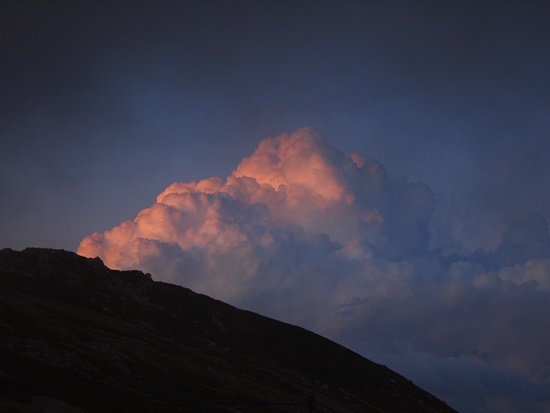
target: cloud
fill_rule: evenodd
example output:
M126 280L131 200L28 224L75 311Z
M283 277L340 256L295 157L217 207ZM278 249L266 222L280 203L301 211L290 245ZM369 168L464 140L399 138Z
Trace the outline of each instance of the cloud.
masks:
M476 363L466 358L456 357L439 358L425 353L420 353L409 350L401 354L378 354L374 355L382 362L391 365L422 388L431 388L433 392L452 406L463 406L460 411L472 413L513 413L521 411L528 411L534 413L541 413L548 412L548 403L550 403L550 386L537 386L515 374L495 368L487 363Z
M495 261L498 266L507 266L523 262L532 259L542 259L550 257L550 236L548 232L548 225L544 217L536 211L531 211L526 217L513 221L503 235L503 239L495 253Z
M497 249L468 253L431 248L435 205L433 192L425 183L390 177L381 163L358 154L345 155L312 128L307 128L263 140L252 155L245 158L225 180L215 177L196 182L176 182L163 191L152 206L141 211L136 218L103 233L96 233L82 240L77 253L91 257L100 256L108 266L119 269L138 268L152 273L156 279L176 283L243 307L312 329L367 355L393 360L399 369L403 357L445 364L447 370L467 362L469 372L478 367L515 375L537 391L550 382L550 342L545 315L550 313L550 239L545 218L535 211L510 224ZM490 386L475 397L503 413L512 402L499 403ZM440 391L436 384L419 368L416 375L422 382ZM538 398L538 411L550 411L550 401ZM522 404L526 399L520 389L508 396ZM444 393L458 395L455 383L447 382ZM457 375L465 372L457 367ZM450 364L446 360L461 360Z

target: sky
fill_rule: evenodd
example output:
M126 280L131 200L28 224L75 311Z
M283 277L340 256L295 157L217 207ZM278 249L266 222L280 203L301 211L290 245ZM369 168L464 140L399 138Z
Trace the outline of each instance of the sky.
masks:
M542 1L265 1L135 2L5 1L0 4L0 227L0 248L52 247L100 257L112 268L138 268L151 272L156 279L178 283L239 306L311 329L399 372L464 413L550 412L550 368L548 323L550 316L550 162L550 50L549 4Z

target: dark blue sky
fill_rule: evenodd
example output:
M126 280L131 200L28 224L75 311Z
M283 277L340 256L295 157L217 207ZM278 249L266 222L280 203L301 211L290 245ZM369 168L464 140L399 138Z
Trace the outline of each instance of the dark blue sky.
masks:
M42 246L75 250L85 236L112 228L154 203L155 197L173 182L228 176L245 156L250 155L262 139L309 126L316 128L330 144L346 154L356 152L372 157L385 166L390 177L407 176L410 182L424 181L435 194L436 210L430 227L431 247L448 253L471 254L478 248L496 250L509 223L533 210L550 220L550 46L549 3L542 1L347 1L238 1L136 2L2 1L0 9L0 247ZM431 363L436 355L426 353L425 363Z

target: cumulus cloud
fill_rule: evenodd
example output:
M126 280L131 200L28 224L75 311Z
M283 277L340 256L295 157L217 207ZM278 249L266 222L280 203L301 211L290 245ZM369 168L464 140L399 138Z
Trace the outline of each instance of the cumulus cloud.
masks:
M311 260L316 263L330 251L335 260L352 261L372 255L395 258L425 252L428 244L428 226L434 207L433 196L428 186L422 183L411 184L404 179L389 179L383 166L372 159L355 154L348 157L327 143L323 137L311 129L305 128L292 133L264 140L252 155L244 159L227 179L211 178L196 182L172 184L159 195L154 205L141 211L138 216L102 234L97 233L83 240L78 251L81 255L101 257L107 265L115 268L154 267L156 277L186 283L200 290L214 294L218 289L227 300L229 291L240 292L249 282L257 283L264 272L272 273L274 267L287 267ZM228 291L224 284L232 284Z
M545 315L550 314L550 240L546 219L535 211L509 225L497 250L466 253L430 249L435 202L433 193L425 183L390 177L381 163L358 154L344 155L315 130L305 127L294 132L263 140L253 154L245 158L225 180L215 177L196 182L176 182L163 191L152 206L141 211L138 216L102 234L96 233L82 240L77 253L91 257L100 256L109 267L121 269L138 268L152 273L156 279L177 283L228 302L312 329L376 359L400 360L398 354L433 360L459 360L451 365L479 365L516 375L532 386L547 386L550 381L550 336ZM490 392L485 395L503 412L512 404ZM550 412L550 402L539 398L537 409ZM525 399L514 396L517 403Z

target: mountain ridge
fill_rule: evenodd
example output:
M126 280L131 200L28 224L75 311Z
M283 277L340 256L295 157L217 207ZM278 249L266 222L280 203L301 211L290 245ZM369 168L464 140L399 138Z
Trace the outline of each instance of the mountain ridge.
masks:
M80 412L156 411L238 412L273 411L312 412L455 412L452 408L386 367L377 364L338 344L305 329L237 308L186 288L153 280L151 275L136 271L121 271L108 269L99 258L86 258L64 250L28 248L20 252L9 249L0 250L0 328L2 332L0 346L0 380L4 383L0 392L0 411L3 403L14 411L55 411L41 406L41 397L67 404L66 411L73 408Z

